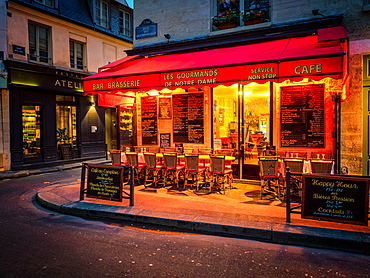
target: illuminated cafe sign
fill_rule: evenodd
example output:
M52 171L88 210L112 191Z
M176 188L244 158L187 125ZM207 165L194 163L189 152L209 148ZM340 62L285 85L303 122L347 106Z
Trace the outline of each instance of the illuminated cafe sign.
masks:
M330 57L327 58L303 60L258 64L206 69L198 69L186 71L171 72L129 76L101 78L96 80L87 78L83 83L85 92L94 92L110 90L124 90L146 88L170 88L186 86L213 86L220 83L231 82L265 81L275 81L298 77L319 76L333 76L340 79L342 70L342 57Z

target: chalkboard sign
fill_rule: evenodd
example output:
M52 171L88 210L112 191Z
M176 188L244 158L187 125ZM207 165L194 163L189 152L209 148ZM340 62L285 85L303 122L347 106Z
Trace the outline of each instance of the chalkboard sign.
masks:
M174 137L173 141L181 143L204 143L204 93L193 93L191 94L183 94L173 95L173 131Z
M302 218L309 218L363 225L368 226L369 197L369 178L364 178L351 176L331 175L303 175L302 208Z
M160 136L160 148L164 148L172 146L171 145L171 134L169 133L161 133Z
M123 175L124 167L111 166L103 165L98 165L88 164L87 183L87 197L91 197L95 198L106 199L114 201L122 201L122 193Z
M61 150L62 159L65 160L73 159L74 155L73 157L73 149L71 144L59 144L60 152Z
M325 138L324 134L325 130L324 125L324 84L313 84L311 85L293 86L281 87L281 117L280 121L281 133L281 147L297 147L320 148L325 148Z
M134 123L133 110L125 109L119 109L118 117L119 127L119 136L120 146L121 148L134 145L133 144L134 136L133 130L134 132Z
M157 127L157 99L154 95L154 97L142 97L141 100L141 115L142 123L141 121L142 131L142 144L145 145L157 145L158 130Z

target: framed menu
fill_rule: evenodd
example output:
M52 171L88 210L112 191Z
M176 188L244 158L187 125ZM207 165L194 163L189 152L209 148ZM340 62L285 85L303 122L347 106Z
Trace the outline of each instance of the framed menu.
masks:
M158 138L157 117L157 99L154 95L153 97L142 97L141 100L141 115L142 123L141 121L142 133L142 144L145 145L157 145Z
M173 141L176 143L204 143L204 92L200 93L183 94L173 95Z
M159 97L158 99L159 105L158 103L159 109L159 118L164 119L170 119L172 118L171 111L171 98L167 97Z
M320 148L325 148L325 125L324 88L324 84L312 84L310 85L305 85L281 87L281 102L280 106L281 110L280 126L281 130L281 147L297 147Z

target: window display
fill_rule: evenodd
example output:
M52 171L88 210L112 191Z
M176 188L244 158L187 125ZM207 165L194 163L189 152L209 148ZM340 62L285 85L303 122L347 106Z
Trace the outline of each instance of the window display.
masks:
M23 152L26 157L38 156L41 152L41 115L40 106L30 105L23 105L22 108L22 115L23 137Z

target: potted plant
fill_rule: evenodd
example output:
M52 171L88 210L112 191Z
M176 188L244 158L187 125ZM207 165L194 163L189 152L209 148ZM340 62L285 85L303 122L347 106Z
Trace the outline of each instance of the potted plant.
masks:
M240 21L239 14L235 13L229 13L225 14L221 14L212 17L212 24L217 27L221 30L223 29L234 28L238 26Z
M242 17L242 19L244 23L244 25L250 25L254 24L261 23L265 20L267 14L266 10L259 10L257 11L251 10L249 11L244 13Z

